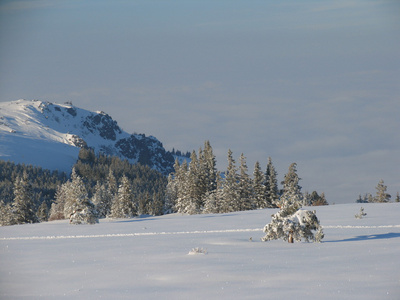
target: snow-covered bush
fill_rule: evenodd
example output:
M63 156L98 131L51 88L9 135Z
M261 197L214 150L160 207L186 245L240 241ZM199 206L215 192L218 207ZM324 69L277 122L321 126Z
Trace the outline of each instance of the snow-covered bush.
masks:
M99 222L97 217L93 210L92 210L89 208L85 209L79 209L73 212L70 216L70 224L94 224Z
M362 206L360 209L360 212L354 216L356 217L354 218L361 219L368 214L364 212L364 208Z
M207 249L202 248L198 247L197 247L195 248L194 248L190 251L189 251L188 255L191 255L204 254L202 255L207 254Z
M298 183L300 179L297 174L296 163L290 165L288 173L285 175L283 193L279 200L278 207L281 209L276 214L272 215L272 221L264 227L264 232L267 234L261 239L264 241L279 239L287 240L291 244L295 240L300 242L303 237L308 243L310 240L320 242L324 236L322 228L316 215L316 211L301 210L303 200L303 196L301 192L301 188ZM313 234L312 230L317 231L315 235Z
M299 210L289 216L285 210L281 210L272 216L272 221L264 227L264 231L266 234L261 240L266 241L277 239L282 239L291 243L295 240L300 242L303 237L306 242L313 241L320 242L324 236L324 235L315 211L303 210ZM313 231L317 233L314 235Z

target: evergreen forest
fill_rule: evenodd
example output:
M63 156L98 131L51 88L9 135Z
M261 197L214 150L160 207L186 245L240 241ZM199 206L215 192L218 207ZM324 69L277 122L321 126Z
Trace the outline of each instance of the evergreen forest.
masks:
M240 155L238 164L234 159L232 151L228 150L227 158L228 164L225 171L217 171L216 159L209 141L205 141L203 148L192 152L189 159L183 159L181 163L176 159L173 172L167 177L145 165L130 163L126 160L101 154L96 155L91 148L81 148L78 159L72 169L71 174L46 170L33 166L0 161L0 225L10 225L62 219L69 219L71 223L80 224L85 223L94 224L101 218L128 218L144 215L159 215L171 213L196 214L205 213L222 213L267 208L278 208L291 199L286 199L290 193L284 189L292 182L296 182L296 201L301 206L309 206L328 205L325 194L314 191L310 193L301 191L296 163L291 164L280 189L278 185L277 172L269 156L266 169L262 170L260 163L256 161L251 176L244 154ZM391 196L385 192L387 188L381 179L376 188L376 197L369 194L359 198L356 202L389 202ZM395 201L400 201L398 194ZM183 155L187 158L188 154Z

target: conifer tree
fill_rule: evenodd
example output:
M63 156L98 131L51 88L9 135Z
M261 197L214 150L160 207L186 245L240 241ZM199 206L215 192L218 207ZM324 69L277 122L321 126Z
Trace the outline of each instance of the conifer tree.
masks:
M106 182L106 188L109 195L108 194L108 198L112 200L117 195L118 189L118 184L115 176L114 173L110 167Z
M268 205L266 201L266 195L264 182L265 182L264 174L262 172L260 167L260 163L257 161L255 164L254 168L253 177L253 188L254 196L253 194L255 208L259 209L268 207Z
M376 195L374 199L374 202L385 203L390 201L391 195L385 192L387 191L387 185L384 185L384 181L381 179L376 187Z
M92 203L94 204L99 218L104 218L108 216L111 212L112 197L110 192L107 191L105 185L100 183L98 180L95 187L95 191L92 198Z
M224 204L223 197L224 197L223 192L223 181L220 174L217 174L216 180L217 184L215 189L209 192L205 195L205 203L203 212L208 214L215 213L219 213L223 212L223 202Z
M49 221L64 219L67 217L64 214L64 208L66 201L67 197L67 193L70 189L71 181L68 181L63 184L59 186L58 186L55 197L55 202L51 204L50 212Z
M45 201L43 201L41 205L39 207L36 214L40 222L43 222L48 221L49 216L49 212L48 207Z
M210 192L216 189L217 187L217 178L218 174L216 166L216 159L214 153L213 155L213 150L209 141L206 141L204 147L203 155L204 159L205 166L206 172L206 192Z
M299 241L303 238L307 241L313 240L319 242L324 236L322 228L320 225L315 211L300 210L302 204L303 196L300 192L301 188L298 183L300 179L297 174L296 163L290 165L288 173L285 176L283 183L283 192L279 204L280 209L276 214L272 215L271 223L267 224L264 228L265 235L262 239L263 241L267 241L275 239L280 239L287 240L290 244L295 240ZM317 231L315 235L313 234L312 230Z
M238 186L239 190L239 201L238 206L236 210L238 211L251 210L253 207L253 199L252 182L249 175L248 174L248 169L246 161L246 158L243 153L242 153L240 157L240 170Z
M266 203L267 207L277 207L278 202L280 197L279 192L277 181L277 173L272 163L272 161L271 157L269 157L265 176L265 193Z
M168 175L168 179L165 196L164 209L164 213L166 213L166 214L175 212L175 205L177 197L177 186L176 179L175 181L172 173Z
M134 203L134 201L131 184L128 178L124 175L121 180L117 195L114 200L112 204L111 212L111 216L115 218L129 218L137 215L137 209Z
M28 176L26 172L24 172L22 177L17 177L14 184L14 201L12 204L12 213L13 223L17 224L30 223L34 223L39 222L35 212L33 200L33 196L32 187L29 181Z
M69 188L66 192L66 198L64 208L64 216L70 218L70 223L75 224L94 224L98 222L97 213L95 210L94 204L89 200L88 193L84 183L81 177L76 173L75 169L72 169L71 182L69 185Z
M225 175L225 180L223 186L223 202L221 206L221 212L230 212L239 210L240 205L239 188L238 183L239 179L238 177L236 165L232 155L232 152L229 148L228 153L228 164L227 169Z
M12 225L11 207L10 204L8 204L6 205L3 200L0 200L0 226L5 226Z
M191 160L189 164L189 167L187 179L187 194L188 192L186 203L187 201L185 212L191 214L196 214L200 212L202 195L202 188L200 184L199 175L199 163L196 152L194 150L191 155Z
M302 207L303 199L303 195L301 192L301 187L299 184L300 179L297 174L297 163L292 163L289 168L288 173L284 177L284 181L282 182L283 186L283 193L280 199L278 206L282 209L288 212L288 214L292 214L300 208Z
M180 166L176 167L175 176L177 195L175 206L175 210L179 213L186 213L186 208L189 204L188 198L189 198L187 186L187 182L188 168L186 160L185 159Z

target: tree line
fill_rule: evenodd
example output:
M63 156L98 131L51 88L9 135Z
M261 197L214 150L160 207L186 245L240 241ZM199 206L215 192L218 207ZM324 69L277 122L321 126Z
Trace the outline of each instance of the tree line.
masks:
M177 212L190 214L209 213L221 213L266 208L280 208L290 193L284 190L290 180L299 183L296 163L292 163L281 184L283 188L279 190L276 170L270 157L266 166L266 171L262 170L259 162L255 163L252 175L250 177L245 155L241 154L237 164L230 149L227 156L228 164L225 171L217 171L216 159L209 141L205 141L204 148L192 152L189 159L180 163L176 159L173 172L167 177L147 166L138 164L132 165L126 160L101 154L96 155L92 149L84 148L80 150L78 159L70 175L62 172L50 171L28 165L18 165L8 162L0 161L0 225L9 225L70 218L72 223L95 223L101 217L127 218L142 215L158 215ZM323 193L319 194L315 191L302 193L299 185L296 194L296 201L303 206L329 205ZM368 193L363 199L360 195L358 202L388 202L391 196L385 192L387 188L382 179L376 187L377 193L375 197ZM400 198L398 194L395 201L399 202Z
M92 149L81 148L77 162L74 166L70 176L64 173L43 171L39 168L2 162L0 170L1 178L0 184L2 196L0 203L0 225L9 225L70 218L77 223L93 223L99 218L108 217L130 217L138 215L159 215L164 213L165 188L167 183L167 178L159 172L147 166L138 164L132 165L126 160L101 154L96 156ZM125 207L129 205L129 211ZM45 190L49 194L44 194ZM44 175L40 175L42 171Z
M374 197L373 195L369 193L365 193L363 196L359 195L359 197L356 201L356 203L386 203L390 201L391 197L391 195L387 193L387 186L385 185L383 180L381 179L375 188L376 190L376 194ZM398 191L395 200L395 202L400 202L400 196Z
M192 152L189 164L185 161L181 164L176 160L174 168L175 171L169 175L166 193L165 208L167 212L173 212L193 214L204 213L223 213L264 208L273 208L279 206L281 196L283 191L278 189L277 173L270 157L265 172L262 171L259 162L255 163L252 179L249 173L246 158L242 152L239 161L239 166L237 166L231 150L228 150L227 158L228 162L226 171L222 172L217 171L215 155L209 141L205 141L204 148ZM319 194L315 191L310 194L305 193L301 203L304 205L328 205L324 193ZM296 164L292 164L290 168L296 168ZM288 176L292 176L290 171Z

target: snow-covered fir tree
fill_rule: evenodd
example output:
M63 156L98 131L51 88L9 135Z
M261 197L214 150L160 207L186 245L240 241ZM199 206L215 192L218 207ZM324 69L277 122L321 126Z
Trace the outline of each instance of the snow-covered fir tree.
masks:
M200 160L204 165L203 169L205 169L206 177L206 182L205 187L206 185L205 193L207 193L213 191L217 189L217 180L218 172L216 166L216 159L213 150L209 141L206 141L204 145L203 155L201 160Z
M239 181L239 177L237 173L237 169L235 160L233 160L232 152L229 148L227 157L228 163L227 170L226 170L224 183L223 186L223 201L221 204L221 212L229 212L236 211L240 209L240 202L239 187L238 183Z
M280 210L272 216L271 222L264 227L265 236L261 240L266 241L277 239L282 239L292 243L294 240L299 241L303 238L307 241L320 241L324 236L322 228L320 225L315 211L300 210L301 206L302 206L303 196L300 192L301 188L298 183L300 179L297 174L296 163L290 165L288 173L285 175L283 191L279 204ZM316 231L315 236L312 231Z
M253 185L252 189L254 194L253 193L254 204L255 208L259 209L268 207L268 204L266 200L265 185L265 178L263 173L261 170L260 163L257 161L255 164L253 174Z
M112 201L115 197L117 195L118 189L118 185L117 180L111 168L110 167L109 173L106 180L106 189L108 194L107 197Z
M14 200L12 204L12 223L16 224L31 223L35 223L39 221L36 215L33 200L33 196L32 187L29 181L28 176L26 172L24 172L22 177L17 177L14 184Z
M11 206L10 204L5 204L3 200L0 200L0 226L4 226L13 225L12 223Z
M216 213L220 213L224 210L222 206L224 202L223 201L223 181L221 177L221 174L217 174L216 181L217 182L216 189L209 192L205 195L205 203L204 210L203 212L207 214Z
M304 193L303 201L303 205L306 206L318 206L329 205L325 197L325 194L322 192L320 196L316 191L314 191L310 194L307 192Z
M40 222L43 222L48 221L49 216L49 212L48 207L45 201L43 201L41 205L39 207L36 214Z
M266 171L265 176L265 191L266 207L277 207L278 202L280 197L279 193L277 177L277 173L274 166L273 166L271 157L269 157Z
M166 213L166 214L175 212L175 204L177 197L178 193L177 190L177 183L175 179L174 181L174 177L175 173L171 173L168 177L167 185L165 194L164 209L164 213ZM179 164L177 160L176 159L175 164L175 165Z
M383 203L389 202L391 197L391 195L386 192L387 190L387 186L385 185L383 180L381 179L376 187L376 195L374 199L374 202Z
M66 195L64 207L64 216L69 218L71 224L93 224L98 223L97 213L94 205L89 199L87 190L83 181L81 177L76 173L75 169L72 170L71 181L68 185L68 190L65 191Z
M237 211L242 211L249 210L253 209L253 198L252 181L249 175L248 174L248 169L246 161L246 158L243 153L242 153L240 157L240 169L238 186L239 192L239 206L237 207Z
M292 163L289 168L288 173L284 177L284 181L282 182L283 186L283 192L280 198L279 202L277 206L283 209L288 211L288 215L293 213L302 207L303 201L303 195L301 192L301 187L299 184L300 179L297 174L297 163Z
M174 180L176 183L176 187L177 197L175 201L175 211L179 213L185 213L186 211L186 207L187 207L189 203L188 199L187 178L188 169L187 160L183 161L181 165L175 165L175 173Z
M94 193L92 197L92 203L94 204L99 218L104 218L108 216L111 213L112 195L108 190L107 192L106 186L98 181L96 184Z
M400 196L399 192L397 192L395 200L396 203L400 202Z
M196 214L200 213L201 208L202 192L204 190L204 186L202 186L202 182L199 180L201 179L200 174L199 163L197 155L195 151L193 151L190 158L191 160L189 164L189 167L187 175L187 183L186 189L187 187L187 192L186 207L184 212L190 214Z
M146 209L147 213L154 216L158 216L164 214L164 204L162 195L159 193L153 193L152 197L151 197L150 201L147 202Z
M268 241L278 239L282 239L291 243L295 241L301 241L302 237L307 242L311 241L320 242L324 236L323 230L316 215L316 211L303 210L301 209L292 214L288 214L286 210L282 209L272 216L271 222L264 227L265 236L262 239L262 241ZM315 231L315 234L312 232Z
M64 207L68 196L68 192L70 189L71 181L67 181L67 182L58 187L56 193L55 197L55 201L51 206L49 216L49 221L64 219L70 216L64 216Z
M137 215L137 210L136 206L134 202L134 196L133 196L131 184L128 178L124 175L121 180L118 191L117 195L114 199L111 209L111 217L116 218L130 218Z

